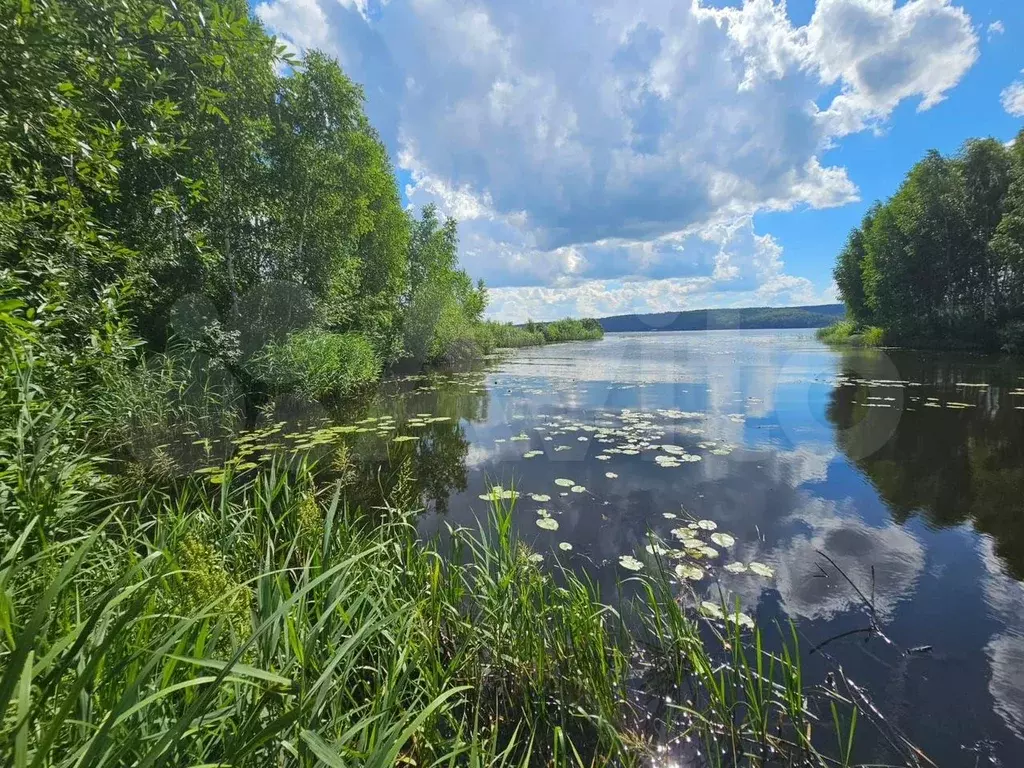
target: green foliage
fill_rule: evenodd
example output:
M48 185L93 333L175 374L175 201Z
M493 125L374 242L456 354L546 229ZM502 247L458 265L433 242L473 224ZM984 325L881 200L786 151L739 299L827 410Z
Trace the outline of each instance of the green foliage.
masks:
M840 320L830 325L817 330L816 335L818 339L827 343L843 343L848 341L856 333L857 325L853 320Z
M250 590L238 584L226 569L224 556L214 546L201 540L196 533L191 532L184 535L173 547L173 556L178 570L167 589L170 611L184 616L200 614L212 604L219 604L231 627L242 640L251 632L250 606L252 595Z
M1017 137L1009 152L1011 162L1010 181L1004 202L1004 213L997 226L991 244L1000 264L1006 271L1006 276L1009 283L1008 290L1015 291L1020 301L1024 302L1024 270L1024 130Z
M858 328L845 333L868 345L879 345L884 339L898 343L1016 349L1013 328L1024 319L1024 263L1020 258L1024 237L1019 215L1024 194L1024 132L1011 149L992 139L968 141L956 157L946 158L932 151L910 171L900 188L887 202L873 206L838 256L834 275L850 317ZM838 328L825 336L836 337Z
M820 340L829 344L845 344L853 346L868 346L873 347L882 346L885 342L885 330L877 326L861 326L852 320L841 320L823 328L818 329L815 336Z
M870 346L874 347L881 346L885 343L885 330L877 326L870 326L864 329L862 336L862 344L865 346Z
M216 439L236 430L241 421L240 388L224 367L200 355L174 352L147 357L137 354L126 360L107 360L98 370L98 385L90 397L88 422L91 439L97 444L119 456L148 464L169 444L181 442L182 437Z
M546 340L538 324L530 322L524 327L516 326L511 323L502 323L494 321L488 321L480 325L477 329L478 338L482 347L486 350L497 348L514 348L544 344Z
M380 374L381 364L373 345L364 337L355 333L341 334L310 330L291 334L284 342L268 344L251 366L256 374L273 392L294 391L316 398L346 395L365 385L375 382Z
M275 182L272 209L276 214L270 234L274 276L298 281L315 294L322 326L337 331L357 331L370 340L385 363L394 362L401 350L399 301L410 277L409 229L387 153L362 110L363 91L348 79L333 60L312 51L294 75L281 80L278 129L273 136L270 149ZM266 263L263 252L251 254Z
M603 338L604 332L600 324L597 320L589 318L580 320L569 318L544 324L540 327L546 342L557 342L583 340L594 340Z
M405 346L408 354L416 362L450 362L471 357L479 353L476 327L480 322L486 303L486 289L481 281L474 286L467 274L457 267L458 238L455 220L449 218L441 223L432 204L423 209L420 220L410 218L411 235L409 257L410 288L406 301L408 308L405 321Z
M485 351L497 348L515 348L567 341L594 340L603 338L604 332L599 322L594 319L566 319L547 323L537 323L529 320L525 326L489 321L476 326L476 337L479 346Z
M854 229L850 234L846 244L837 259L833 275L839 290L845 301L848 315L857 323L869 322L871 315L863 283L864 262L866 257L866 245L864 232L869 230L878 209L877 204L864 216L860 228Z

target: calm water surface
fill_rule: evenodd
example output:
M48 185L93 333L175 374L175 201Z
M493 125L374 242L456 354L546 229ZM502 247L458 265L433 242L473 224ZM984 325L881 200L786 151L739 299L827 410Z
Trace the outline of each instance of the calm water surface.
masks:
M1024 368L1005 359L942 354L829 349L802 331L613 334L600 342L571 343L518 351L491 362L484 371L415 382L385 401L400 420L418 413L448 415L452 420L426 426L409 450L427 510L420 523L424 535L445 531L447 525L472 525L488 506L480 497L496 484L522 492L515 513L519 533L539 554L588 571L608 596L628 573L618 562L623 554L644 558L649 532L666 539L688 518L711 520L737 540L715 560L714 574L692 586L716 602L720 589L741 599L744 609L773 634L772 622L795 619L805 651L840 633L868 626L868 609L837 567L867 596L890 643L862 634L833 642L826 649L851 678L866 688L886 721L921 747L940 766L1024 766L1024 379ZM863 730L862 761L893 760L884 741ZM723 570L732 561L765 563L775 572L771 578ZM820 682L826 670L821 654L805 659L808 682ZM559 523L554 532L537 527L539 507ZM575 492L554 482L560 477L586 489ZM697 458L667 463L672 452ZM550 495L550 501L534 502L529 493Z

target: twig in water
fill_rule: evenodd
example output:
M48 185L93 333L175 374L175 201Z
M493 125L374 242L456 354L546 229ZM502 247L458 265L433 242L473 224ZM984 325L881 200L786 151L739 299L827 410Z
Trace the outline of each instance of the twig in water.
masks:
M855 583L831 557L821 550L815 550L832 565L855 591L861 601L868 609L871 626L866 629L862 629L846 632L831 638L816 646L814 650L820 648L836 639L858 633L867 633L866 642L873 635L877 635L889 645L895 646L894 642L882 631L874 604L875 584L875 572L873 564L871 568L872 579L871 590L871 599L869 600ZM824 572L819 563L818 568Z

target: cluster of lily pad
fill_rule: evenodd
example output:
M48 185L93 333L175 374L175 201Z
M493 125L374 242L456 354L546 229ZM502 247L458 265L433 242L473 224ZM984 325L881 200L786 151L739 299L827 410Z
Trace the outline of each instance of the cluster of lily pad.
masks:
M673 572L680 581L701 581L710 571L699 562L716 560L723 553L719 550L731 550L736 543L733 535L717 530L717 525L713 520L702 519L671 530L671 536L679 542L679 546L672 546L656 538L645 547L649 555L682 561L675 565ZM732 561L723 566L724 570L734 574L749 573L766 578L774 576L773 570L766 564L754 561L748 563ZM630 555L623 555L618 563L628 570L637 571L643 569L643 562ZM673 513L665 513L665 517L671 519L677 516ZM708 541L701 539L706 534Z
M665 441L669 430L674 434L703 436L706 428L685 423L674 423L668 426L660 422L698 421L707 419L707 414L675 409L635 410L626 408L619 412L601 411L595 413L591 423L571 419L562 415L542 416L545 420L531 429L543 434L542 441L555 441L558 437L575 438L575 443L594 443L600 446L600 452L594 458L600 461L609 461L616 455L635 456L645 452L656 452L654 459L658 466L668 468L701 461L703 457L683 447ZM728 455L734 448L726 443L705 439L696 446L715 455ZM496 443L529 440L529 435L525 430L511 437L494 439ZM574 443L560 443L553 446L553 452L571 451ZM523 458L529 459L542 455L544 450L532 449L523 453ZM744 421L743 414L728 414L732 422ZM527 418L524 414L515 414L512 420L523 420Z
M419 412L402 420L391 414L368 416L346 424L333 423L325 417L314 423L289 427L287 421L279 421L261 428L236 434L216 445L213 440L194 432L191 444L202 447L208 461L219 462L195 469L193 473L206 476L211 483L222 483L229 472L236 473L248 471L282 453L303 453L337 445L340 439L350 435L367 435L397 443L411 442L421 439L423 429L431 425L455 420L453 416ZM412 393L434 392L446 385L455 385L462 392L485 393L487 388L481 384L482 378L478 372L444 374L418 374L386 383L381 393L386 395L387 385L404 382L420 383ZM400 393L391 392L392 396L409 392L407 387Z

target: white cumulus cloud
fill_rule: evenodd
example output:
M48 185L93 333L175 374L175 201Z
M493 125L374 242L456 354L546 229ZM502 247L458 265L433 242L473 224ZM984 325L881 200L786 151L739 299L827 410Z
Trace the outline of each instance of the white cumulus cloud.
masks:
M1001 91L1001 103L1006 112L1015 117L1024 117L1024 78L1019 78Z
M776 241L753 231L752 216L758 212L839 206L857 199L857 190L843 167L827 164L823 154L845 135L883 124L901 101L911 98L924 110L942 101L976 59L978 39L966 12L945 0L819 0L807 26L793 25L781 0L748 0L739 8L709 8L699 0L592 0L556 3L523 0L265 0L255 11L269 28L299 48L319 47L338 57L346 71L365 87L368 113L411 181L405 193L415 207L431 202L460 220L461 256L469 271L494 286L492 314L520 320L528 310L536 319L609 310L640 311L749 301L776 302L820 297L809 281L788 274Z

